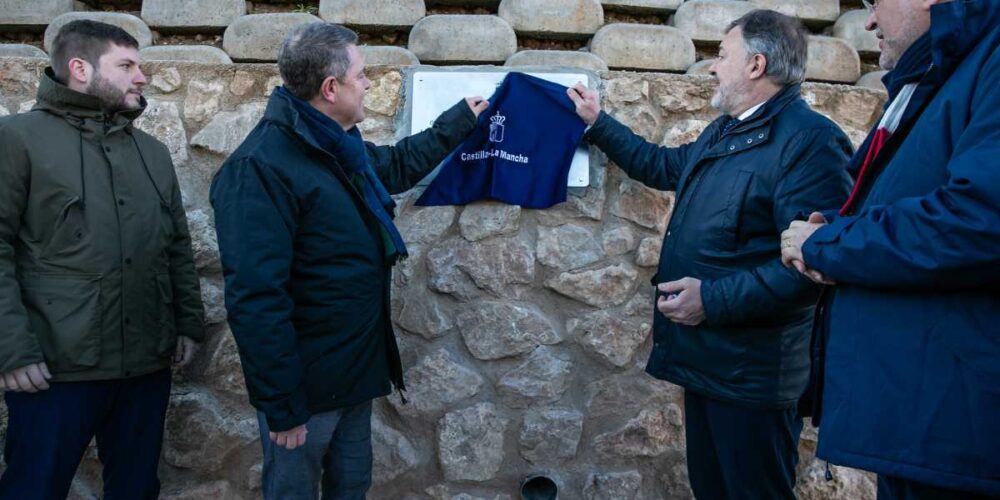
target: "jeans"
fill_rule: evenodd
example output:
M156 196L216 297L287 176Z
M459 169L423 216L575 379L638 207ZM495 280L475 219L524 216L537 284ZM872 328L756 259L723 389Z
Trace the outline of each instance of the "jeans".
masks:
M305 444L292 450L281 447L270 440L266 417L258 411L258 419L264 455L262 477L263 496L267 500L311 500L320 498L319 493L321 487L323 500L349 500L364 499L371 484L372 463L371 426L372 402L368 401L358 405L314 415L306 423L307 435Z

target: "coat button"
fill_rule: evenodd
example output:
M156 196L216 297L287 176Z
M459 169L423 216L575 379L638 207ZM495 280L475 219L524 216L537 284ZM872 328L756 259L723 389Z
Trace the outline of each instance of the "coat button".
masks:
M754 141L753 140L752 138L748 138L746 142L748 143L746 144L750 144Z
M118 201L118 205L121 206L123 206L125 204L124 200L120 199Z
M729 148L730 151L735 150L735 145L731 145Z
M106 152L110 153L111 149L110 147L106 146L104 148L105 152Z
M124 318L124 322L127 326L128 325L131 323L130 318L126 318L128 317Z
M130 258L125 258L124 262L126 263L124 264L130 264L132 263L132 259Z
M764 134L762 133L760 133L758 137L759 139L763 139L764 138Z

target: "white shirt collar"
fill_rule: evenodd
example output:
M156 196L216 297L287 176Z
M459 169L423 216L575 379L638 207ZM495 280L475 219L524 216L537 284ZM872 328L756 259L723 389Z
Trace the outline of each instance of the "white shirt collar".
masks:
M742 121L749 117L767 102L765 101L754 106L747 110L743 113L736 119Z

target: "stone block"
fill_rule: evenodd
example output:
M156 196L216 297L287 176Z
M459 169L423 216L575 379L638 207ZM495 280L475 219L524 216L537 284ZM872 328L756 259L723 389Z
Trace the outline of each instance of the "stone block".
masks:
M567 331L588 351L598 356L601 360L619 368L625 367L631 363L638 348L646 339L650 332L650 324L631 321L619 314L613 314L606 311L598 311L580 318L571 318L567 325Z
M597 269L580 271L566 272L552 278L545 283L547 287L561 294L594 307L604 308L624 303L631 295L638 277L638 272L631 266L620 263Z
M543 226L538 228L539 233L536 253L539 262L547 266L560 270L568 270L580 268L603 259L605 255L601 242L587 229L579 225L573 224L566 224L552 228Z
M599 57L589 52L554 50L524 50L516 53L506 61L505 66L511 67L534 66L577 68L597 72L608 71L608 65Z
M39 58L49 59L49 55L46 52L34 46L26 44L0 44L0 58L5 57Z
M706 59L699 61L692 65L687 69L686 74L691 75L700 75L711 76L711 72L709 70L711 66L716 60L716 58L712 58L710 59Z
M674 27L616 23L607 25L600 29L591 40L590 51L605 61L609 67L616 69L638 69L668 71L683 71L695 62L695 48L692 39Z
M628 472L612 473L593 473L588 476L584 489L584 500L637 500L642 498L640 492L642 484L642 475L637 471L633 470Z
M438 437L439 461L445 477L449 481L488 481L494 478L500 470L504 456L504 436L509 420L498 413L495 406L490 403L481 403L475 406L449 413L440 420Z
M492 360L521 355L535 350L538 346L556 344L563 339L545 316L532 307L499 302L478 302L467 306L457 317L457 323L466 346L475 358L481 360Z
M74 11L74 0L0 0L0 25L29 26L39 27L49 24L54 19L60 15Z
M511 25L517 33L535 37L554 38L579 38L595 33L604 23L603 9L598 0L504 0L499 5L498 14Z
M403 403L398 394L390 395L389 401L399 414L410 417L418 417L430 414L439 414L452 406L478 394L483 384L483 378L474 370L457 361L456 357L443 348L427 356L415 366L406 371L404 378L407 384L407 403Z
M225 28L247 12L246 0L144 0L142 4L141 17L152 28L180 29L212 28L219 29Z
M648 13L655 13L664 14L676 10L685 0L601 0L601 4L605 9L639 14Z
M888 71L883 70L866 73L859 78L855 85L882 91L885 93L886 89L882 81L882 79L887 72Z
M597 436L593 442L596 449L603 457L657 457L669 451L684 450L683 423L682 410L676 404L670 403L664 408L644 409L634 418L629 421L621 429Z
M539 346L521 364L502 375L496 387L504 403L509 407L519 409L539 404L551 403L559 400L568 389L573 371L572 357L568 351L546 346Z
M268 61L276 61L278 51L286 34L295 27L309 22L323 22L320 18L309 14L301 13L278 13L276 14L255 14L240 17L226 28L223 39L223 49L235 60Z
M680 6L674 16L673 25L695 41L706 42L717 42L722 40L729 24L757 7L749 2L725 0L688 0Z
M517 39L514 31L509 24L500 17L487 15L430 15L417 22L410 33L408 48L424 63L458 62L479 63L504 62L517 51Z
M827 25L837 20L840 13L840 0L748 0L758 8L773 10L789 16L797 18L810 25Z
M393 46L366 46L361 46L361 52L365 60L366 66L386 65L399 66L408 66L419 65L420 61L412 52L405 48Z
M335 23L356 26L382 28L399 28L412 26L418 21L425 16L426 10L424 0L320 0L319 11L319 16L325 20Z
M113 12L70 12L56 17L47 27L44 34L44 47L47 52L51 52L54 40L58 32L64 25L77 20L91 20L113 25L123 29L136 39L141 49L152 44L152 34L149 28L142 19L125 13Z
M203 45L161 45L157 46L146 47L140 51L140 58L144 61L169 61L192 62L206 64L233 64L232 60L226 52L213 46Z
M860 59L856 50L843 39L823 36L809 36L808 57L806 75L807 80L814 80L852 84L860 78Z
M191 146L203 148L220 155L229 155L239 146L263 115L266 103L260 102L251 102L239 106L236 111L212 113L211 121L191 139Z
M874 32L865 30L865 24L869 16L868 11L864 9L859 10L853 10L846 12L838 18L833 28L833 35L838 38L844 39L859 52L864 53L880 53L879 41Z
M469 241L478 241L489 237L517 233L520 221L521 207L494 201L481 201L466 206L459 218L459 225L462 236Z
M553 408L549 409L529 411L525 415L519 438L520 450L522 456L530 462L543 465L562 460L573 458L576 454L583 428L583 414L575 410Z

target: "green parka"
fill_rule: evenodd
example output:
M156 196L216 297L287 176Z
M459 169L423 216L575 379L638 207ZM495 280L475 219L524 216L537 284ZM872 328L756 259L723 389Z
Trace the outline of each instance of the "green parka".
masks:
M169 366L178 335L201 340L203 310L187 224L177 180L166 146L130 124L143 110L104 115L96 98L61 85L47 69L38 89L37 103L31 112L0 118L0 373L45 360L55 381L107 380L147 374Z

